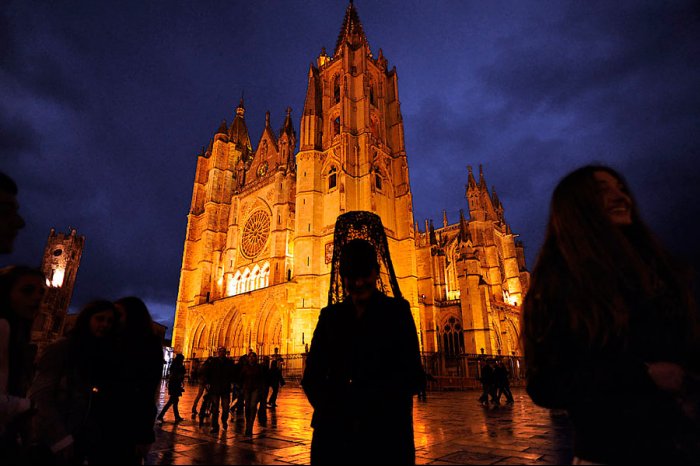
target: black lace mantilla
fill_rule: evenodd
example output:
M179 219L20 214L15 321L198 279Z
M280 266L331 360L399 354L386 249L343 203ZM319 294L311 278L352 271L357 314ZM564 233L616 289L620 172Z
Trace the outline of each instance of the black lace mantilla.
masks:
M364 211L352 211L341 215L337 218L334 231L333 251L331 265L331 276L328 297L328 305L341 302L346 294L340 275L340 252L349 241L358 238L368 241L376 248L380 270L378 288L384 293L398 297L402 297L391 259L386 234L380 217L372 212ZM391 293L387 293L383 277L388 277Z

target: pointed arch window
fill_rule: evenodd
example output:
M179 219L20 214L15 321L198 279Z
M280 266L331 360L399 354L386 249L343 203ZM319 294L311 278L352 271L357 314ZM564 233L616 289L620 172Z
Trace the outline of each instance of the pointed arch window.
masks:
M464 351L464 339L461 324L455 317L450 317L443 326L442 331L442 344L443 350L446 356L456 356L462 354Z
M340 116L337 116L337 117L333 119L332 124L333 125L332 132L333 138L334 138L340 134L340 127L341 129L340 120Z
M370 80L369 87L369 96L370 104L376 107L377 103L376 102L376 96L374 87L374 83Z
M340 79L339 75L336 75L333 79L333 102L335 103L339 103L340 101Z
M247 267L242 275L239 289L240 289L239 293L244 293L248 291L247 287L249 282L250 275L250 271Z
M269 282L270 268L269 263L266 262L263 267L261 271L260 286L261 288L269 286Z
M374 181L376 190L381 191L382 189L383 183L383 179L380 171L378 167L375 166L374 170L373 171Z
M329 171L328 174L328 189L330 190L336 187L337 185L337 172L335 166L332 166Z

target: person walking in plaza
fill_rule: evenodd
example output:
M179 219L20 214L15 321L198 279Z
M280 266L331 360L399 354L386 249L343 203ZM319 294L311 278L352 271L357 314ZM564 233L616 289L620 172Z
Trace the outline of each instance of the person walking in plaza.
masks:
M114 303L119 315L120 323L117 339L117 349L121 366L121 372L118 377L118 381L121 386L119 401L121 403L120 416L114 421L122 423L123 438L127 444L126 448L133 453L130 464L142 464L155 439L154 425L157 413L156 399L160 387L164 360L162 343L153 330L153 320L145 303L138 297L129 296L119 299Z
M204 424L204 419L209 413L211 406L210 398L208 392L208 384L206 378L206 373L209 363L213 358L209 357L200 365L196 368L197 374L195 378L197 382L197 392L191 408L191 419L195 420L199 413L199 425L201 428Z
M542 407L567 410L573 426L575 463L696 464L700 454L700 427L698 417L700 338L699 319L686 269L678 264L662 246L642 220L627 183L619 173L608 167L591 165L579 168L563 178L554 190L545 239L532 275L531 285L524 302L522 329L528 393L534 402Z
M245 436L252 436L253 428L258 411L263 391L267 384L266 375L262 366L258 362L256 352L250 351L246 358L246 364L241 369L240 376L245 414Z
M483 360L480 369L481 370L480 379L482 386L482 394L478 400L482 405L487 406L489 405L489 397L492 402L496 403L496 394L495 383L494 368L489 360Z
M514 399L510 389L509 372L503 361L497 361L494 370L493 375L496 391L496 404L500 403L500 399L502 395L505 395L506 401L509 404L514 403Z
M24 266L10 266L0 269L0 459L4 465L23 462L24 450L23 445L27 445L31 437L30 419L31 413L31 400L26 396L34 374L34 360L37 350L36 345L31 342L31 331L35 318L39 312L46 287L44 274L38 269Z
M412 410L414 396L420 390L424 377L420 356L417 332L409 304L401 295L391 262L384 229L378 216L368 212L352 212L340 216L336 222L328 306L322 309L312 339L302 380L302 387L314 410L312 420L311 464L415 464ZM380 261L384 265L394 296L390 297L378 288ZM393 357L388 365L384 359L385 354ZM363 231L365 238L353 237Z
M44 446L56 456L51 460L61 464L128 464L133 452L126 449L122 437L125 433L120 430L122 416L120 398L122 396L118 356L115 341L117 312L113 303L106 300L97 300L88 304L80 311L75 324L68 336L48 345L39 357L36 374L28 394L36 406L35 423L37 444Z
M180 422L185 419L180 416L179 409L179 399L182 395L184 391L184 382L186 371L184 364L184 355L179 353L178 353L173 360L170 368L170 372L167 386L169 398L167 402L162 409L157 419L162 422L164 421L164 416L169 408L172 406L175 419L173 420L176 422Z
M221 427L226 431L228 427L228 421L231 397L231 391L234 380L234 363L232 359L227 356L227 349L220 346L217 350L217 357L211 358L206 365L206 368L204 376L208 389L207 388L210 403L211 421L211 433L219 433L219 412L221 412Z
M279 366L279 359L272 359L270 369L268 375L268 384L272 391L272 393L267 403L267 406L272 409L276 408L277 406L276 402L280 388L280 387L285 385L285 381L283 377L281 369Z

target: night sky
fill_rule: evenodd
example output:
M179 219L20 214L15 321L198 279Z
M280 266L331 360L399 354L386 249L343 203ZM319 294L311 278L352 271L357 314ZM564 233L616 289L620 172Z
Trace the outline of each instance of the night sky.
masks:
M72 304L73 312L92 298L136 295L145 299L156 320L172 327L196 157L225 118L230 125L242 93L245 97L246 120L254 147L260 139L267 109L274 129L282 126L286 106L291 106L298 135L309 67L324 46L332 54L348 3L344 1L90 1L45 2L4 0L0 9L0 168L15 178L20 188L19 200L27 225L18 238L15 254L0 258L0 263L39 264L50 227L66 233L71 226L87 237ZM542 241L551 193L557 181L573 168L596 161L624 172L639 203L644 218L674 252L696 266L700 261L697 233L700 141L700 2L442 1L359 1L354 2L375 57L381 48L390 65L397 68L416 221L422 226L428 217L441 226L443 208L452 224L465 204L466 165L483 166L488 187L495 186L513 230L525 244L528 266L531 270Z

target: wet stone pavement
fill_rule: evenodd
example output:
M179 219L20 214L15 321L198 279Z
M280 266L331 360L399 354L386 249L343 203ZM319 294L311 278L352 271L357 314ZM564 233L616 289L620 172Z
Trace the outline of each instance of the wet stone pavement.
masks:
M427 401L414 401L414 426L417 464L451 465L456 464L571 464L571 446L570 427L566 416L535 406L522 388L513 388L515 404L484 407L478 402L479 390L428 392ZM180 414L186 419L176 424L171 410L165 415L165 423L156 423L156 441L147 459L147 464L167 465L195 464L309 464L312 431L310 424L312 410L300 388L287 385L280 390L276 410L268 410L267 426L262 427L256 420L252 438L244 436L245 422L242 414L231 415L228 430L221 429L217 434L210 433L210 422L199 428L198 421L190 420L191 407L197 388L189 384L180 402ZM166 389L163 383L159 408L167 401Z

